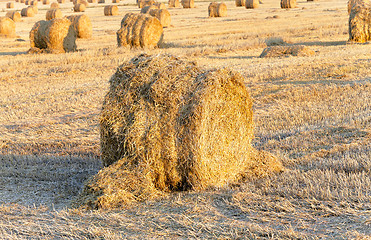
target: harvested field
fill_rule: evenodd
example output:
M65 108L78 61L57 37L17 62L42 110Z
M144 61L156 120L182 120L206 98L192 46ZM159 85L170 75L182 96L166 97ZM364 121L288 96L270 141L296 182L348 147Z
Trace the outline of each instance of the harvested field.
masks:
M172 26L164 29L163 46L153 49L117 48L116 34L125 13L141 11L133 0L117 3L121 15L105 17L103 13L105 4L90 3L84 14L91 18L92 38L77 38L77 52L57 54L26 54L30 46L29 32L37 21L44 20L50 5L39 4L39 13L31 18L22 18L16 25L16 38L2 38L0 44L0 238L5 239L254 239L369 239L371 235L371 165L370 130L371 116L371 64L370 41L356 44L349 42L347 0L313 1L299 0L296 8L282 9L279 1L266 0L256 9L237 8L235 1L225 1L229 14L222 18L209 18L207 13L210 1L196 1L193 9L169 8ZM99 132L99 121L104 97L109 89L109 80L119 65L144 52L151 55L162 54L173 54L187 61L195 61L200 68L210 69L226 67L240 73L253 101L254 138L251 143L254 148L271 153L283 162L285 171L280 174L254 179L245 179L235 184L203 190L192 190L166 194L161 199L135 203L125 209L111 211L72 209L69 204L79 193L85 181L102 169ZM313 55L260 58L260 54L269 46L305 46L314 51ZM64 17L72 14L73 2L67 1L59 5ZM0 17L6 16L6 1L0 1ZM25 5L15 1L13 10L20 11Z

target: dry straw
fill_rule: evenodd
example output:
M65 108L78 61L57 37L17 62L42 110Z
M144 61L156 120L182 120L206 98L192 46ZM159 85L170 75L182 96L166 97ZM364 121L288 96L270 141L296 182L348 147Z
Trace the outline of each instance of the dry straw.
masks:
M88 16L83 14L84 15L75 15L67 16L67 17L71 22L76 32L78 38L91 38L92 34L92 25L89 17Z
M158 19L147 14L141 14L129 13L124 16L121 22L121 28L117 32L117 40L118 46L142 47L151 48L158 46L162 43L163 35L163 27Z
M254 9L259 7L259 0L246 0L245 5L246 8L249 9Z
M281 6L281 8L295 8L296 6L296 0L281 0L280 4Z
M29 34L31 49L28 51L31 53L39 52L60 53L75 51L76 49L76 33L70 21L66 18L58 18L48 21L43 20L36 23L35 24Z
M182 0L181 5L182 3L183 8L193 8L195 7L194 2L194 0Z
M238 7L245 6L245 0L235 0L235 4L237 8Z
M169 0L168 3L168 7L171 8L176 8L180 7L180 3L179 0Z
M150 9L148 13L152 16L157 18L160 22L163 27L169 27L171 24L171 17L169 11L166 9Z
M119 14L119 10L117 6L115 5L108 5L110 6L105 6L104 9L104 15L107 16L114 16Z
M13 8L14 8L14 2L9 2L6 4L6 8L10 9Z
M34 9L31 7L26 7L28 8L23 8L21 11L21 16L24 17L34 17L35 15Z
M209 4L208 9L208 13L209 17L222 17L227 16L227 7L225 3L219 3L213 2Z
M371 40L371 5L368 3L363 2L359 2L354 4L353 3L349 17L349 41L351 41L363 43L368 41Z
M0 17L0 37L11 38L15 37L15 23L11 18L7 17Z
M53 2L52 4L51 2L50 8L59 8L59 4L57 2Z
M100 122L102 160L105 167L99 173L88 180L76 204L90 208L119 208L131 203L159 197L170 191L179 190L203 190L212 187L220 187L237 181L244 177L264 176L271 172L282 171L282 165L276 158L265 152L258 152L252 148L253 130L252 102L241 75L228 69L206 70L201 69L193 62L184 61L171 55L157 55L153 56L141 55L120 66L110 80L110 89L104 100Z
M63 16L61 10L57 8L53 8L55 9L49 9L46 13L46 19L47 21L55 18L62 18Z
M148 5L150 6L146 6L141 9L141 13L143 14L150 13L148 12L152 9L156 9L158 8L154 5Z
M74 12L84 12L86 9L86 5L81 3L77 3L79 4L75 4L73 8L74 10Z
M354 6L352 5L359 4L370 4L370 0L349 0L347 6L348 10L348 14L350 14L351 10L351 8Z
M19 22L21 19L21 14L17 11L10 11L6 13L6 17L8 17L14 21L15 22Z
M264 57L278 57L291 55L294 56L310 56L314 54L314 51L303 45L289 45L287 46L271 46L264 49L260 56L261 58Z

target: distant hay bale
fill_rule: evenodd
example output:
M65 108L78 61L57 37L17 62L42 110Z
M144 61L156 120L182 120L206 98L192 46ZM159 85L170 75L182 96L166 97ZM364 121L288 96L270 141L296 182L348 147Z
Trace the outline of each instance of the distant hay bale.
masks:
M29 6L30 9L31 7L36 15L38 12L38 7L35 5L31 5L33 6Z
M150 13L148 12L152 9L156 9L158 8L154 5L148 5L150 6L146 6L141 9L141 13L143 14Z
M11 18L7 17L0 17L0 37L8 38L12 38L16 36L15 31L15 23Z
M259 0L246 0L245 3L245 7L248 9L254 9L259 7Z
M73 3L74 5L82 3L81 2L81 0L73 0Z
M50 8L59 8L59 4L57 2L53 2L52 4L51 2Z
M44 21L44 20L36 22L29 34L30 42L31 47L29 51L30 53L37 52L62 53L67 52L71 52L76 50L76 33L70 21L66 18L56 18L48 21Z
M105 0L98 0L98 4L102 4L105 3Z
M55 18L61 18L63 17L62 12L59 8L55 8L53 9L49 9L46 13L46 19L47 21Z
M180 3L179 0L169 0L168 3L168 7L171 8L176 8L180 7Z
M38 1L36 0L34 0L30 2L30 6L37 6L38 5Z
M19 22L21 19L21 14L17 11L10 11L6 13L6 17L8 17L14 21L15 22Z
M119 10L117 6L115 5L107 5L109 6L105 6L104 9L104 15L107 16L115 16L119 14Z
M120 3L120 0L112 0L112 3Z
M10 9L13 8L14 8L14 2L9 2L7 3L6 4L6 8Z
M30 5L31 0L25 0L24 4L25 2L25 5Z
M246 4L245 0L235 0L235 4L237 8L238 7L244 6L244 8Z
M81 14L83 15L75 15L67 16L67 17L71 22L76 32L77 36L77 38L91 38L92 34L92 25L90 19L87 15Z
M314 54L314 51L303 45L288 45L286 46L272 46L265 48L259 57L261 58L266 57L278 57L291 55L294 56L310 56Z
M15 2L20 2L20 0L15 0Z
M87 6L88 8L88 4L89 5L87 1L83 0L81 0L80 4L84 4L86 8Z
M166 9L150 9L148 13L153 17L156 17L160 22L163 27L169 27L171 23L171 17L169 11Z
M281 3L281 8L295 8L296 6L296 0L281 0L280 5Z
M50 3L50 1L48 0L43 0L42 3L44 5L49 5Z
M222 187L248 176L264 176L270 173L282 171L282 165L275 157L265 152L256 151L251 145L253 138L253 117L252 102L242 76L228 69L217 69L207 70L199 68L194 62L185 61L170 55L140 55L119 66L110 80L110 89L105 98L100 119L101 155L105 168L87 181L81 194L75 204L93 209L100 208L119 208L135 202L159 197L170 191L185 190L203 190L212 187Z
M137 3L137 4L139 8L143 8L143 7L152 5L156 2L153 0L138 0Z
M162 42L163 36L163 27L158 19L147 14L141 14L129 13L124 16L121 22L121 28L117 32L117 39L118 47L124 46L137 47L147 48L151 48L159 46Z
M193 8L195 7L194 2L194 0L182 0L181 5L182 3L183 8Z
M75 4L73 8L74 10L74 12L84 12L86 10L86 6L84 4L80 3L76 4Z
M20 0L20 3L25 3L25 0Z
M351 11L349 17L349 41L351 41L363 43L368 41L371 40L371 5L363 2L361 3L356 3L352 6Z
M96 3L98 1L94 0L88 0L88 3Z
M65 3L65 0L57 0L59 4L61 4Z
M31 7L26 7L28 8L23 8L21 11L21 16L24 17L34 17L35 15L34 9Z
M213 2L209 4L208 9L208 16L211 17L222 17L227 16L227 7L225 3L219 3Z

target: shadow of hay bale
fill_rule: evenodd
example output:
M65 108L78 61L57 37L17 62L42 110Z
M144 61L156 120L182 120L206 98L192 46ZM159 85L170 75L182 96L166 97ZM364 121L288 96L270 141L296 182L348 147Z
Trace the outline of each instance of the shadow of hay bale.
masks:
M293 56L310 56L314 54L314 51L303 45L287 45L285 46L272 46L265 48L259 57L261 58L266 57L276 57L292 55Z
M195 63L182 60L170 55L159 55L149 56L143 54L120 66L110 80L110 89L104 100L100 123L102 160L105 167L87 182L75 205L91 208L113 208L122 207L133 202L156 198L174 190L202 190L212 187L220 187L250 176L264 176L270 172L278 172L282 170L282 164L273 156L264 152L259 152L252 148L251 143L253 135L252 101L245 86L243 76L228 69L216 69L208 70L200 69Z

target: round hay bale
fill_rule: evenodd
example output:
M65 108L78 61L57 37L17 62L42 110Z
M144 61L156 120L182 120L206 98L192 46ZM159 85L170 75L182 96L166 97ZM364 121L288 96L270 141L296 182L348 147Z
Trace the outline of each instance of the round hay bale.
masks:
M67 17L71 22L76 32L77 36L77 38L91 38L92 34L92 25L89 17L88 16L83 14L84 15L75 15L67 16Z
M37 6L38 5L38 1L36 0L34 0L30 2L30 6Z
M57 2L53 2L52 4L51 2L50 8L53 8L51 9L55 8L59 8L59 4Z
M151 48L159 46L162 42L163 36L163 27L158 19L147 14L141 14L127 13L121 23L121 28L117 32L117 38L118 46L142 47Z
M31 7L26 7L28 8L23 8L21 11L21 16L24 17L34 17L35 15L34 9Z
M61 18L63 17L62 12L59 8L55 8L53 9L49 9L46 13L46 19L47 21L55 18Z
M179 0L169 0L168 3L168 7L171 8L176 8L180 7L180 3Z
M14 8L14 2L9 2L7 3L6 4L6 8L10 9L13 8Z
M49 5L50 3L50 1L48 0L43 0L42 3L44 5Z
M17 11L10 11L6 13L6 17L7 17L11 19L15 22L19 22L21 19L21 14Z
M212 187L221 187L239 180L247 172L252 175L259 171L268 172L278 172L282 170L282 166L278 160L253 149L251 143L253 136L253 119L252 102L242 76L228 69L219 69L207 70L201 69L193 62L184 61L176 57L167 54L150 56L142 54L136 57L118 67L117 72L110 78L110 89L104 100L100 121L101 155L104 167L96 176L88 180L77 202L91 208L110 208L125 207L126 204L162 196L164 192L190 189L203 190Z
M352 7L357 4L363 4L361 5L367 4L365 5L370 4L370 0L349 0L347 4L348 12L349 15L351 11L351 9Z
M28 52L39 52L60 53L76 51L76 33L70 21L66 18L57 18L47 21L42 20L36 23L31 30L29 35L31 48Z
M102 4L105 3L105 0L98 0L98 4Z
M58 3L61 4L65 3L65 0L57 0Z
M148 5L150 6L146 6L141 9L141 13L143 14L150 13L148 12L152 9L156 9L158 8L154 5Z
M39 13L38 12L38 7L34 5L33 6L29 6L30 9L31 7L35 14Z
M20 0L20 3L25 3L25 0Z
M156 2L152 4L154 6L158 9L167 9L165 4L164 3Z
M353 5L349 16L349 41L358 42L363 43L368 41L371 40L371 5L363 2L358 2Z
M314 51L313 51L306 46L302 45L297 45L289 46L291 45L287 46L272 46L265 48L259 57L261 58L266 57L279 57L291 55L294 56L310 56L314 54Z
M120 0L112 0L112 3L120 3Z
M89 5L87 1L83 0L81 0L81 2L79 3L84 4L87 8L88 6Z
M194 0L182 0L182 3L181 1L183 8L194 8Z
M109 6L105 6L104 9L104 15L107 16L115 16L119 14L119 10L117 6L115 5L107 5Z
M20 2L20 0L15 0L15 2Z
M152 16L157 18L160 22L163 27L169 27L171 23L171 17L169 11L166 9L150 9L148 13Z
M7 17L0 17L0 37L11 38L15 37L15 23L11 18Z
M25 2L25 5L30 5L31 0L25 0L24 4Z
M238 7L245 6L246 2L245 4L245 0L235 0L236 7Z
M208 13L209 17L222 17L227 16L227 7L225 3L220 3L212 2L214 3L210 3L208 7Z
M97 3L97 1L95 0L88 0L88 3Z
M153 0L138 0L137 4L139 8L143 8L143 7L152 5L156 2Z
M75 3L73 10L74 8L74 12L84 12L86 10L86 6L84 4L80 3L76 4Z
M281 6L281 8L295 8L296 6L296 0L281 0L280 4Z
M245 7L248 9L254 9L259 7L259 0L246 0L245 3Z

